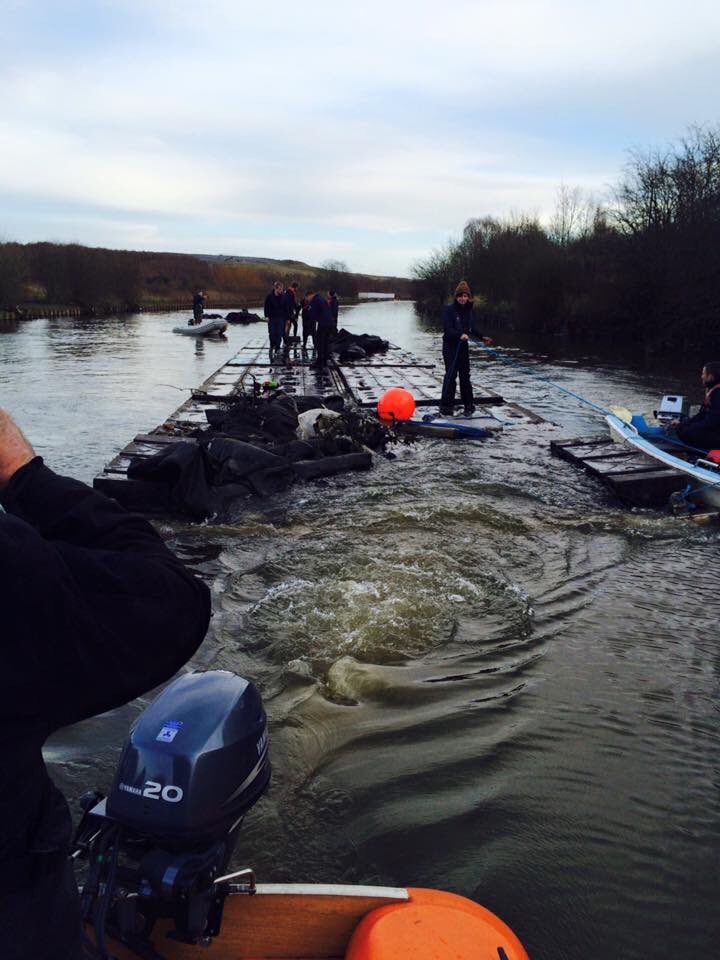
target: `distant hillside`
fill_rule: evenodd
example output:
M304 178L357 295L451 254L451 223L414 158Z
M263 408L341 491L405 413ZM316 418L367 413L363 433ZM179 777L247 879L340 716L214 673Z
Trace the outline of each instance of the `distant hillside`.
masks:
M207 294L208 304L240 305L255 303L265 297L275 279L288 283L297 280L302 292L314 289L335 289L342 298L354 298L359 291L391 292L401 298L411 296L411 279L352 273L336 262L317 267L295 260L276 260L258 257L121 251L70 244L38 243L28 244L0 243L0 308L21 304L72 305L99 312L131 308L140 304L154 307L189 302L193 291L201 289Z

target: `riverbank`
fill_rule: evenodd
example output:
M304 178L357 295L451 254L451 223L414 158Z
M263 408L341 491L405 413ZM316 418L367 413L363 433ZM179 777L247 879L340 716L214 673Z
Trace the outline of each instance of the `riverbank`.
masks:
M14 313L17 305L32 317L54 315L110 315L118 313L183 309L191 303L193 291L204 290L208 305L223 304L237 308L262 301L276 279L286 284L298 281L301 292L334 289L341 298L352 301L361 292L391 293L399 297L410 297L413 283L407 278L354 273L344 264L334 260L316 267L299 261L239 256L218 256L101 249L74 244L34 243L0 243L0 304L6 315Z
M60 305L46 306L29 303L20 304L14 309L0 309L0 322L11 323L40 319L53 319L65 317L106 317L145 313L163 314L185 312L192 315L192 301L188 299L180 302L156 301L148 300L133 304L119 304L97 308L92 306ZM236 300L222 298L220 306L216 307L210 302L206 303L206 312L257 309L259 300L242 297ZM340 307L355 306L369 301L355 297L340 297L339 301ZM409 297L394 297L395 301L410 301Z

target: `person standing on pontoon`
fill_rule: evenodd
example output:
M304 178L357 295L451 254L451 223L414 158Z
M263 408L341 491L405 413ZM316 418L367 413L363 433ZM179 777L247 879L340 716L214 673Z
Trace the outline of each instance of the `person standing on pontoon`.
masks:
M313 293L306 293L303 298L301 309L302 331L302 350L303 356L307 356L307 345L308 339L312 339L312 346L314 351L316 348L316 319L311 315L310 308L310 304L313 297Z
M335 290L328 290L328 302L333 320L335 334L337 332L338 327L339 305L338 297Z
M203 290L198 290L193 295L193 319L190 323L190 325L198 325L202 322L205 304L205 296Z
M443 357L446 371L443 383L440 408L440 415L451 416L454 412L456 385L458 377L460 381L460 393L465 416L471 416L475 409L473 393L470 376L469 337L480 339L487 345L492 344L492 339L477 331L474 324L474 318L472 296L468 283L463 280L456 287L453 302L445 308L442 315L443 333Z
M320 291L317 291L310 301L309 310L309 315L315 327L314 341L316 346L316 359L309 365L322 370L326 369L331 355L330 345L335 329L331 310L327 300Z
M286 294L288 313L288 317L285 328L285 339L286 349L289 344L290 330L292 330L292 337L297 339L298 323L298 316L300 312L300 306L298 302L298 295L299 283L295 280L287 289Z
M264 303L264 315L267 320L270 346L270 360L279 352L285 335L285 325L289 316L288 305L282 282L276 281L273 285L273 289L267 296Z

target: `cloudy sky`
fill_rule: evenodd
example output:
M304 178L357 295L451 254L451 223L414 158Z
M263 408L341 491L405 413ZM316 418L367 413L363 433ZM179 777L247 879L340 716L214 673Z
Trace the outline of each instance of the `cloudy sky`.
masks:
M247 3L243 0L3 0L0 36L0 238L24 241L47 239L125 248L299 258L315 264L330 257L345 260L352 270L408 275L412 263L460 232L468 217L526 212L549 217L561 182L601 196L618 180L631 148L661 147L680 138L690 125L720 123L720 2L700 0L533 0L374 0Z

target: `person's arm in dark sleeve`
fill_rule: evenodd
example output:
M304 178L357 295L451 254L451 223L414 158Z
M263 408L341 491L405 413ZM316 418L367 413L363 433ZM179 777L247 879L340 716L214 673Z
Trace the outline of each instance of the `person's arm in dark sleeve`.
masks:
M708 428L720 434L720 390L716 390L711 394L709 407L705 408L706 414L705 419L705 423Z
M45 466L41 457L37 457L17 471L0 497L0 501L6 510L33 526L43 538L93 549L134 550L144 555L175 559L150 523L140 516L130 513L114 501L76 480L58 475Z
M270 319L270 308L269 310L270 302L270 298L271 294L265 297L264 306L264 316L266 319Z
M485 334L479 328L480 320L474 308L470 316L470 329L469 334L471 338L482 340L485 338Z
M30 633L43 714L51 730L124 704L168 679L190 658L204 638L210 615L209 589L189 572L172 553L147 521L131 514L111 500L76 481L56 475L37 458L17 471L1 495L5 510L26 522L23 553L39 594L39 609L27 612L36 621Z

